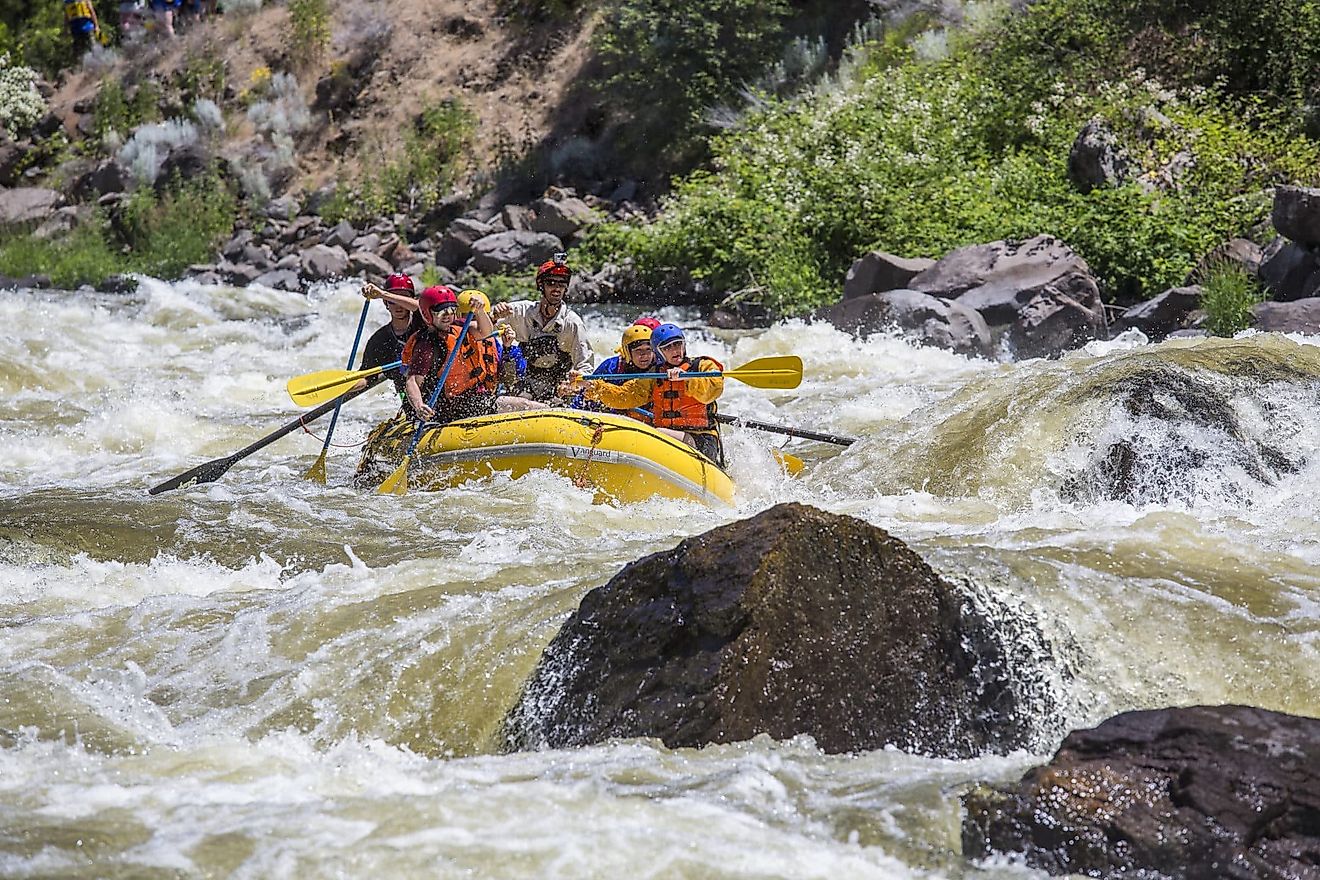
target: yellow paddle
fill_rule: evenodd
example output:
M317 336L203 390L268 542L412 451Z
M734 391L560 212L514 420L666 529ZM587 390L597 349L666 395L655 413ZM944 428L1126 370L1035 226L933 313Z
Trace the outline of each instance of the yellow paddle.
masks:
M287 390L294 403L301 406L311 406L336 397L342 393L342 386L379 373L402 366L401 360L392 363L364 370L353 371L347 370L323 370L295 377L288 381Z
M724 377L736 379L753 387L777 389L793 389L800 385L802 378L802 362L800 357L791 355L759 358L732 370L687 372L680 374L682 378ZM610 380L657 379L667 378L667 373L651 373L599 375L589 374L580 378L587 380L606 379Z

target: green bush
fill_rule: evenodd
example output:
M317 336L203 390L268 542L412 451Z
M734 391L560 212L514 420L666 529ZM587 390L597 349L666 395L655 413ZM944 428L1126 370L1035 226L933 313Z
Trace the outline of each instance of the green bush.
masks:
M1202 288L1201 307L1206 313L1205 327L1213 336L1232 337L1237 333L1250 327L1253 322L1252 306L1264 299L1262 292L1255 281L1241 264L1226 260L1221 260L1209 265L1201 282Z
M602 66L600 87L607 101L631 109L632 124L625 128L625 149L639 149L647 155L675 156L691 150L697 135L704 132L704 114L713 107L734 97L741 86L756 79L778 55L784 42L784 20L789 9L785 0L616 0L608 8L594 38L594 48Z
M458 101L446 101L423 110L400 144L380 140L359 159L359 166L372 170L352 184L341 187L322 210L322 216L334 223L341 219L364 220L401 211L410 212L438 201L450 192L475 126L474 116Z
M64 238L56 240L35 238L25 231L11 231L0 238L0 275L15 277L46 275L60 288L73 288L83 283L97 283L108 276L127 270L126 262L118 250L110 244L111 235L104 216L97 212L91 221L77 228Z
M185 182L174 181L160 196L148 187L131 194L113 223L100 211L61 240L39 240L23 230L11 231L0 239L0 274L17 277L44 274L60 287L73 287L83 283L98 283L111 274L138 272L164 278L178 277L189 264L212 261L218 244L232 232L238 202L230 189L217 177L207 175Z
M925 62L907 59L887 43L856 66L856 81L794 103L777 102L712 143L713 166L678 181L656 222L645 226L611 225L596 229L588 245L594 259L630 257L644 279L657 286L698 277L727 292L746 291L776 312L794 314L836 298L848 265L874 248L908 256L938 257L957 246L1052 233L1077 249L1101 279L1109 301L1132 301L1182 283L1200 255L1269 215L1268 186L1298 178L1320 167L1318 144L1293 134L1262 109L1247 115L1241 105L1203 88L1174 89L1150 77L1069 79L1070 53L1086 53L1104 34L1086 0L1041 0L1004 26L1000 42L956 45L949 59ZM1067 159L1075 134L1092 117L1108 121L1129 156L1132 178L1120 185L1080 194L1067 178ZM1019 26L1039 39L1016 39Z

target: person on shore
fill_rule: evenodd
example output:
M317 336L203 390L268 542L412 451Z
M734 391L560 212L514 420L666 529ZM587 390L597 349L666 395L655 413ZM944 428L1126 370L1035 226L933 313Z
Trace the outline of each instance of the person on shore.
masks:
M564 303L572 273L566 262L566 254L559 253L538 267L535 280L540 299L497 304L492 313L495 318L506 320L512 327L528 365L527 373L512 390L515 395L545 402L555 400L559 386L566 380L571 371L590 372L593 359L584 321Z
M647 407L651 410L653 425L663 433L681 440L721 467L725 465L718 424L715 419L717 401L724 389L724 377L679 378L685 372L723 371L723 366L713 358L687 355L683 330L672 323L663 323L651 333L651 342L657 361L655 372L667 372L666 379L633 379L618 386L602 380L584 381L576 371L565 385L565 391L583 390L585 400L598 402L609 408L619 410Z
M174 22L174 14L179 4L179 0L150 0L150 5L157 18L161 32L165 36L171 38L175 37Z
M399 361L407 340L424 325L419 316L414 282L406 274L396 273L388 276L383 289L366 283L361 290L364 298L381 300L389 312L390 321L375 331L366 344L358 369L365 370ZM402 367L385 371L385 375L393 382L402 402L406 397L406 376ZM361 379L354 386L355 390L366 386L366 379Z
M99 20L91 0L64 0L63 4L66 26L72 39L75 53L80 57L91 49L93 41L101 36Z
M459 347L434 409L427 402L435 389L462 331L463 322L459 317L457 296L451 288L437 284L424 290L419 298L419 312L425 327L413 335L405 346L403 356L407 369L405 409L411 417L440 424L493 412L498 378L498 357L491 320L480 302L474 303L471 324Z

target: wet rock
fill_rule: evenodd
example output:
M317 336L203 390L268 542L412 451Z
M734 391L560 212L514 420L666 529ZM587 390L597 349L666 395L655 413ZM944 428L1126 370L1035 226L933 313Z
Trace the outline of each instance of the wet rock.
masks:
M58 191L34 187L24 187L0 191L0 227L11 225L42 222L51 216L61 204L63 197Z
M1199 286L1170 288L1152 299L1133 306L1124 311L1117 322L1121 328L1134 328L1140 330L1153 341L1158 341L1176 330L1189 327L1192 313L1199 308L1203 289Z
M489 224L470 218L459 218L451 223L441 238L436 254L436 264L455 270L472 257L472 246L479 240L493 234L493 229Z
M940 299L914 290L899 289L849 298L814 313L813 318L827 321L842 330L862 336L893 327L903 330L922 343L968 355L991 357L992 341L988 326L980 314L953 301Z
M1069 179L1080 192L1087 193L1098 187L1110 187L1120 185L1127 176L1128 160L1109 127L1103 120L1095 119L1087 123L1079 133L1070 150L1067 167Z
M96 286L96 290L103 293L128 294L136 292L139 286L138 279L128 275L114 274L106 277Z
M260 275L254 279L253 283L280 290L296 292L301 291L301 282L297 272L289 269L274 269Z
M994 600L952 587L900 541L864 522L796 504L781 504L756 516L683 541L678 547L629 564L604 586L588 593L547 649L505 725L506 743L515 748L580 746L615 737L656 737L672 748L745 740L762 733L781 739L809 733L827 753L875 749L891 743L908 750L954 757L1013 748L1032 740L1029 714L1058 712L1038 662L1026 659L1031 652L1051 653L1034 625L1015 627L989 622L1013 617Z
M1266 332L1291 333L1310 335L1320 335L1320 297L1314 296L1288 302L1268 302L1258 303L1252 307L1256 329Z
M252 283L262 274L262 270L248 264L240 263L222 262L217 268L218 273L229 283L241 286L245 286Z
M959 249L938 260L935 265L915 276L910 283L912 289L946 299L956 299L960 305L978 310L992 328L1001 327L1009 332L1016 357L1054 357L1066 349L1102 335L1107 327L1097 281L1084 261L1063 242L1045 235L1021 242L1001 241Z
M1309 245L1320 245L1320 189L1296 186L1281 186L1276 188L1271 216L1272 224L1279 234L1300 244Z
M300 271L303 277L313 280L321 280L345 275L349 266L348 256L342 247L322 244L313 246L303 251L300 258Z
M891 290L907 289L910 281L917 275L933 266L936 261L925 258L904 258L881 251L873 251L854 262L844 279L843 300Z
M995 852L1021 854L1029 866L1053 873L1096 877L1238 878L1290 880L1320 876L1320 721L1240 705L1149 710L1119 714L1094 729L1070 733L1050 763L1027 773L1018 785L1004 792L981 789L964 798L963 851L976 859Z
M563 250L563 244L556 236L526 231L509 231L489 235L476 241L472 246L472 255L470 262L474 270L483 274L493 274L525 270L548 259L556 252Z
M1273 299L1286 302L1303 298L1313 294L1320 271L1320 258L1305 246L1280 238L1266 248L1259 272L1260 281L1270 290Z
M1159 361L1144 364L1115 377L1101 392L1115 410L1115 419L1129 422L1125 437L1097 448L1089 466L1061 487L1065 497L1090 501L1103 499L1135 504L1197 504L1212 484L1244 504L1243 487L1249 484L1274 485L1281 476L1298 471L1306 461L1297 451L1289 454L1285 436L1277 432L1283 423L1270 382L1292 384L1312 381L1311 375L1256 358L1233 369L1242 375L1218 375ZM1255 417L1244 417L1241 401L1252 399Z

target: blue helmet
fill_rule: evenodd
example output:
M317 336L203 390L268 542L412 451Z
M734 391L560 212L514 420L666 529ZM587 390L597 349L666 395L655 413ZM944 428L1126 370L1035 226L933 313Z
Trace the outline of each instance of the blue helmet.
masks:
M672 323L662 323L652 331L651 340L653 348L657 350L676 339L684 339L683 329Z

